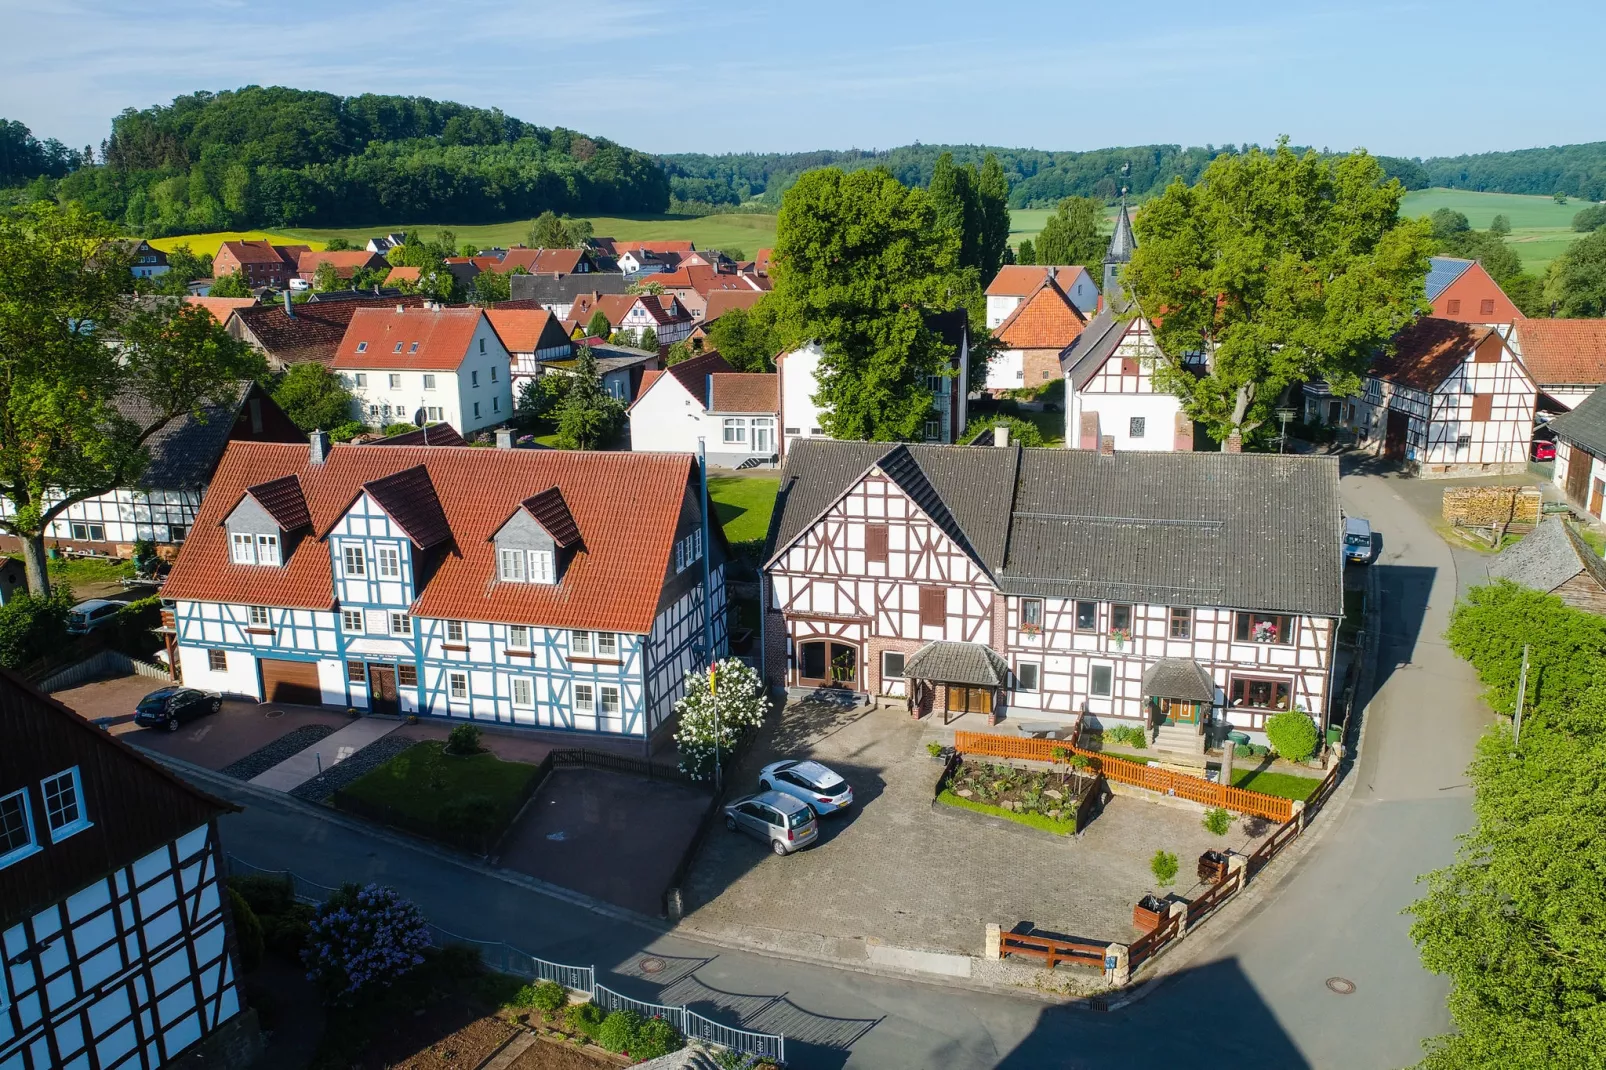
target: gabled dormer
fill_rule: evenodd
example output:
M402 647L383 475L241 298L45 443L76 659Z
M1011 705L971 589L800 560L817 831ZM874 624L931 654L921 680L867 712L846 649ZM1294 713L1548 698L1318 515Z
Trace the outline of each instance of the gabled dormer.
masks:
M355 497L324 536L330 545L338 598L344 604L407 606L414 600L428 561L427 552L451 544L452 532L428 472L423 464L363 484Z
M553 486L523 500L518 508L490 537L496 548L496 581L504 583L560 584L567 565L575 553L583 547L580 531L559 489Z
M295 543L312 523L298 477L291 475L249 487L223 522L229 534L230 559L233 564L279 567L288 559Z

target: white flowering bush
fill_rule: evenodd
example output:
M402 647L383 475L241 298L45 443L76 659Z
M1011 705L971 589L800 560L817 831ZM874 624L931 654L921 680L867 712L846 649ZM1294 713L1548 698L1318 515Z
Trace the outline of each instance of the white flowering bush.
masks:
M371 884L359 889L354 885L344 886L320 906L309 927L307 946L301 955L309 980L319 984L333 1001L346 1002L372 986L386 986L424 962L423 952L429 945L427 923L418 908L391 889Z
M717 752L723 762L745 731L762 724L768 705L759 673L737 658L725 658L707 670L694 670L686 673L685 696L675 704L680 723L674 737L681 755L680 769L695 779L704 780L712 778Z

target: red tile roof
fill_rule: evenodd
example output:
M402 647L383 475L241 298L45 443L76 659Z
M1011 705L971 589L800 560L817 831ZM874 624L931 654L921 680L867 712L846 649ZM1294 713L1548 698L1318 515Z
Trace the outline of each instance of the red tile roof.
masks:
M387 266L387 260L379 254L366 250L316 251L308 250L300 254L298 260L298 273L309 278L313 275L321 264L328 263L332 266L340 277L350 277L356 270Z
M221 242L221 249L226 250L241 264L252 263L283 264L297 265L301 252L310 251L310 247L303 245L273 246L268 240L240 240Z
M651 241L629 240L621 244L632 250L642 250L654 253L688 253L694 251L694 242L687 240L665 240Z
M709 265L683 265L674 271L653 275L644 281L657 284L666 290L691 290L704 296L716 291L725 290L744 292L757 292L763 287L756 277L727 272L720 272Z
M399 305L412 308L421 307L426 299L419 295L405 295L393 298L295 304L293 315L287 314L281 303L242 308L234 312L231 321L238 323L247 340L258 346L272 358L286 364L312 360L327 364L332 361L353 315L360 309L382 307L393 309Z
M761 274L768 274L771 268L772 252L771 248L760 248L756 251L754 263L754 270Z
M421 274L421 267L415 266L401 266L391 268L385 279L386 284L393 284L404 281L415 282L419 281Z
M1377 361L1370 372L1374 377L1430 393L1465 361L1485 338L1494 333L1493 329L1435 317L1422 317L1398 333L1393 340L1393 353Z
M707 294L703 323L709 323L733 308L750 309L765 295L764 291L717 290Z
M779 375L775 373L751 373L729 372L712 374L712 403L708 407L708 411L739 413L779 413Z
M994 336L1003 347L1009 349L1047 348L1062 349L1070 345L1086 326L1086 319L1070 300L1054 279L1044 274L1039 277L1036 287L994 331Z
M532 353L544 348L552 348L569 342L568 336L555 316L545 309L509 309L502 305L486 311L488 319L510 353Z
M478 258L476 264L481 259L490 259L492 265L481 269L507 275L522 266L528 274L568 274L575 273L580 262L586 255L585 250L515 247L509 249L503 259L498 262L491 258Z
M333 367L344 369L379 369L402 368L417 370L455 371L462 363L484 314L479 308L398 309L361 308L352 315L333 362Z
M255 298L240 298L197 296L192 295L185 298L186 303L204 308L220 323L226 323L234 310L241 308L249 308L257 304Z
M1012 296L1025 297L1032 294L1050 271L1049 267L1034 265L1004 265L985 290L986 296ZM1062 290L1069 293L1080 276L1086 274L1085 268L1078 266L1063 266L1052 268L1056 281Z
M254 498L285 532L292 532L311 525L311 520L298 478L293 474L245 488L246 494Z
M218 467L189 538L163 590L164 598L329 610L337 605L328 544L308 535L290 546L287 561L280 567L238 565L231 563L223 520L248 486L289 475L298 476L316 532L329 531L364 486L422 467L450 530L450 546L435 551L436 562L410 610L417 616L648 633L656 611L694 458L687 454L432 447L336 445L322 465L311 464L308 446L231 443ZM555 487L559 490L583 543L556 585L496 582L493 535L526 499Z
M1522 319L1515 323L1516 340L1521 350L1522 361L1539 385L1561 385L1596 386L1606 384L1606 319Z

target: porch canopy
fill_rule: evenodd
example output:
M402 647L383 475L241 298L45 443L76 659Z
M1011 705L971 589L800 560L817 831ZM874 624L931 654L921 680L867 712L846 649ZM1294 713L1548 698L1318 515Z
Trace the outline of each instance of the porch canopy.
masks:
M952 641L932 641L908 658L904 668L905 678L978 688L999 689L1005 687L1009 677L1008 663L988 646L976 643Z
M1190 659L1163 658L1146 668L1142 678L1142 694L1144 698L1158 698L1208 703L1214 700L1215 686L1211 677L1198 663Z

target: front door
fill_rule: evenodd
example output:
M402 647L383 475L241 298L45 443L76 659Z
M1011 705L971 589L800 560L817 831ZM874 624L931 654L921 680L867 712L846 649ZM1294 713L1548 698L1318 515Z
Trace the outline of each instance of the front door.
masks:
M1384 454L1387 459L1401 461L1405 460L1409 426L1409 416L1403 412L1390 410L1387 415Z
M1584 501L1590 486L1590 477L1593 461L1592 454L1573 444L1569 453L1566 481L1566 488L1568 496L1575 501L1580 502Z
M1196 702L1161 698L1157 700L1160 713L1164 724L1178 724L1195 725L1199 723L1199 711L1200 705Z
M803 686L829 687L855 689L857 681L857 647L846 643L818 640L799 644L799 665L798 670L799 684Z
M371 713L394 715L399 714L399 706L395 667L370 663L368 667L370 686L370 695Z
M752 427L752 447L755 454L768 455L774 452L774 431L772 426L755 421Z
M1597 478L1592 481L1592 487L1590 495L1588 510L1595 517L1600 518L1602 513L1603 494L1606 494L1606 484L1601 479Z
M992 707L992 691L985 688L973 688L950 684L947 688L948 694L948 713L971 713L990 714Z
M1328 403L1328 415L1327 422L1331 425L1337 425L1341 423L1342 404L1335 400Z

